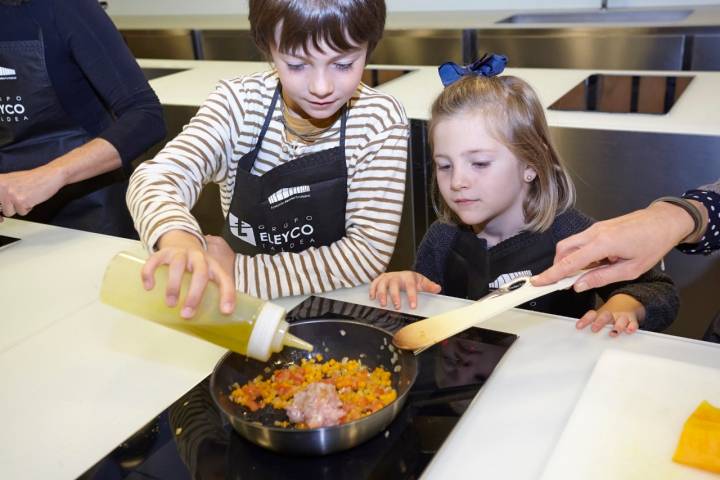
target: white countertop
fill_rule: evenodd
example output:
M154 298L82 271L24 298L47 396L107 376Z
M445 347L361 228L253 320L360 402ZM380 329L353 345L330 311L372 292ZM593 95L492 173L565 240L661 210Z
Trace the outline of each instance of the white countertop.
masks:
M541 69L509 68L504 72L524 79L537 91L543 104L546 108L592 73L611 73L659 75L694 75L694 79L668 114L662 115L638 114L614 114L590 112L573 112L546 110L549 126L560 127L720 136L720 97L717 93L720 83L720 72L605 71L601 70ZM187 71L151 80L150 84L154 88L163 104L172 105L199 106L221 78L230 78L269 69L269 64L262 62L202 61L178 60L140 59L138 64L147 68L187 68ZM390 66L380 65L379 68L396 69L413 69L411 73L381 85L378 89L394 96L404 105L410 119L428 119L431 104L442 88L436 67L418 66Z
M693 8L693 12L685 20L669 22L642 22L561 24L501 24L495 23L514 14L565 12L582 12L592 11L597 9L573 10L473 10L397 12L388 12L385 30L426 29L515 29L538 28L592 28L672 27L715 26L720 25L720 6L699 6ZM122 30L141 29L185 29L250 30L247 15L236 14L224 15L113 15L110 10L111 17L118 28ZM657 8L635 8L631 9L611 8L610 11L674 10L692 7L659 7Z
M0 234L20 237L24 240L0 251L0 328L4 334L0 350L0 421L5 435L0 436L0 478L75 478L207 375L224 351L207 343L123 313L99 303L97 299L104 268L111 256L121 249L139 248L138 242L8 219L0 224ZM718 366L720 345L645 332L616 338L575 331L572 320L513 309L482 326L520 335L425 472L425 477L443 479L475 472L489 478L535 479L540 474L600 354L607 348L650 354L701 365ZM467 302L443 296L423 295L417 314L426 316L460 306ZM369 305L366 286L327 293L327 297ZM303 299L298 296L278 301L288 309ZM4 332L10 332L13 340L8 343Z

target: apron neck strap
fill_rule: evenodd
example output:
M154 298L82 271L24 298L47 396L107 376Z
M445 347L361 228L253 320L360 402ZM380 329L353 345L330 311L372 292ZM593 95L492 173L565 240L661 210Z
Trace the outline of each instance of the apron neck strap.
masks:
M273 116L278 99L280 95L280 85L278 81L278 85L276 88L272 98L270 106L264 120L264 122L257 140L254 150L259 152L265 135Z
M345 135L346 129L347 113L347 109L348 111L347 105L342 106L341 121L339 147L342 152L343 156L346 156L345 151Z

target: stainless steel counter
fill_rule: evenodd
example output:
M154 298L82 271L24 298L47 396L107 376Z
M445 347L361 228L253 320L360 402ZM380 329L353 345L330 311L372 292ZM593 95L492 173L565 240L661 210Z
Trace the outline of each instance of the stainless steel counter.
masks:
M370 59L370 63L401 65L438 65L445 61L468 62L488 51L500 52L509 56L509 67L541 68L675 70L720 70L720 26L696 27L595 27L573 26L560 28L423 29L387 30ZM193 59L257 61L262 59L247 30L189 29L123 29L122 35L137 58Z

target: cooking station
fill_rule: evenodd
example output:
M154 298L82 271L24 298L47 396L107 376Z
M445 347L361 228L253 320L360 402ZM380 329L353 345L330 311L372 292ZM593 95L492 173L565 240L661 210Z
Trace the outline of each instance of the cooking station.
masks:
M516 335L477 328L464 332L422 353L419 357L419 373L405 406L389 426L369 441L349 450L323 456L288 456L260 448L236 434L211 399L209 379L204 380L171 405L145 427L122 443L81 477L87 480L108 478L109 472L116 478L133 478L138 475L154 478L190 479L195 478L326 478L360 479L371 478L418 478L509 347L516 339ZM290 323L312 319L338 319L358 321L392 331L421 318L413 315L319 297L311 296L290 311L287 318ZM194 429L202 434L186 434Z
M544 68L508 68L505 73L521 77L536 90L544 107L554 142L576 185L580 210L596 219L607 219L645 206L660 196L680 193L715 180L720 167L720 96L715 94L720 77L718 71L696 72ZM398 244L390 263L390 270L403 270L412 265L416 248L435 216L430 200L431 155L429 150L427 124L431 102L442 89L435 66L369 65L368 77L378 76L378 89L395 97L404 105L411 123L411 143L407 185ZM156 76L151 82L164 107L171 139L189 120L219 79L266 70L268 65L260 62L201 61L142 59L138 61L145 72ZM706 300L715 294L713 279L720 279L720 265L704 258L672 252L665 259L666 268L680 290L681 306L677 319L667 333L701 339L710 319L716 314L716 305ZM223 219L217 206L218 190L211 183L203 192L193 211L206 233L220 233Z
M105 266L117 251L141 249L138 242L5 218L0 225L0 234L22 239L0 251L0 288L2 304L0 347L0 381L4 387L0 402L0 421L5 433L0 440L0 478L76 478L102 465L109 454L128 461L123 468L138 468L136 478L157 459L157 468L178 468L178 478L187 478L188 473L169 422L174 416L170 411L196 393L225 351L221 348L118 311L99 302L98 295ZM717 367L720 345L643 331L616 339L574 330L573 320L514 309L484 323L483 329L467 333L489 349L500 348L489 363L480 362L478 378L465 379L444 403L422 405L421 414L408 419L401 414L381 436L341 455L344 460L329 464L334 459L281 457L246 443L211 413L206 424L219 432L217 449L201 455L213 469L217 460L239 478L272 464L293 472L318 471L339 472L336 468L375 476L405 471L406 476L444 479L471 473L491 478L535 479L541 475L600 357L614 350L657 356L698 366ZM340 303L296 297L281 299L278 303L305 316L317 315L328 304L328 313L366 319L379 312L369 299L367 285L320 295ZM428 316L466 305L467 301L436 295L422 295L417 311L401 310L400 320L410 315ZM430 386L422 377L418 381L431 400L447 392L449 385ZM142 468L138 457L115 449L128 439L126 447L152 453ZM473 373L477 370L455 369L451 362L442 378L454 378L449 372ZM463 413L454 410L471 399ZM423 371L432 376L432 367ZM232 457L233 464L222 463ZM396 456L404 461L389 461Z

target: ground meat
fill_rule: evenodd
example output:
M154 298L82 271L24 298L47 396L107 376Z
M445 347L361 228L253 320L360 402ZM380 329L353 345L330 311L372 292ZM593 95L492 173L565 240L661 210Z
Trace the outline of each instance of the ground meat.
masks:
M296 423L305 423L308 428L315 428L331 426L339 424L341 419L346 413L334 385L321 382L311 383L303 390L295 394L293 399L286 409L287 414L291 422Z

